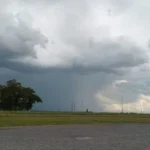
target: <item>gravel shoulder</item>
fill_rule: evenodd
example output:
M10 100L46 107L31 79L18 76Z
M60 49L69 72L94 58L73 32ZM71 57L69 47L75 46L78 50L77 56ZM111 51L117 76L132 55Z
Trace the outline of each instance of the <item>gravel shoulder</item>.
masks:
M150 124L101 124L99 125L60 125L44 126L38 127L40 126L30 127L22 127L0 128L0 150L150 150Z

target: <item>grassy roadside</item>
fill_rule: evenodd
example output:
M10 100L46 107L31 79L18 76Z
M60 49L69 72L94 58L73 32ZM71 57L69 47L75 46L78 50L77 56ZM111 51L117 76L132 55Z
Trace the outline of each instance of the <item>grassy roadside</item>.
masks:
M109 123L150 123L150 115L148 114L123 114L103 113L80 113L60 112L0 112L0 127L19 126L25 126L44 125L53 125L58 124L56 125L63 124L90 124Z

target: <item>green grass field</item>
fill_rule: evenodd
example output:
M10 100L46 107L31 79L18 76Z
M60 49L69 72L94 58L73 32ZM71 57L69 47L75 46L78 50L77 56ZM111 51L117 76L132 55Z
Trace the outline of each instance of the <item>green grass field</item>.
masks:
M109 123L150 123L150 114L128 114L102 113L84 113L76 112L78 113L62 112L5 112L1 111L0 114L0 127L19 126L28 126L45 125L49 125L72 124L90 124Z

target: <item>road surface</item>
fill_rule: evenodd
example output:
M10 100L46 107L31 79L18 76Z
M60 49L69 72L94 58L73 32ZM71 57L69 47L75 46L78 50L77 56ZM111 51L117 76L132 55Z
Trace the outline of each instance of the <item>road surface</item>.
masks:
M52 126L32 127L24 127L4 128L0 128L0 150L150 150L150 124L102 124L98 125L56 125Z

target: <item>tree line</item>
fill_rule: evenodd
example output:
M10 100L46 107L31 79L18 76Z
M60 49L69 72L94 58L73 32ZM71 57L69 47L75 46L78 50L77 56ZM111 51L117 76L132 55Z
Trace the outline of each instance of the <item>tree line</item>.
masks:
M14 79L12 80L7 81L5 85L1 85L0 83L0 110L7 110L12 111L12 110L16 111L31 110L34 104L37 103L41 103L42 101L41 99L32 88L28 87L26 87L22 86L22 84Z

